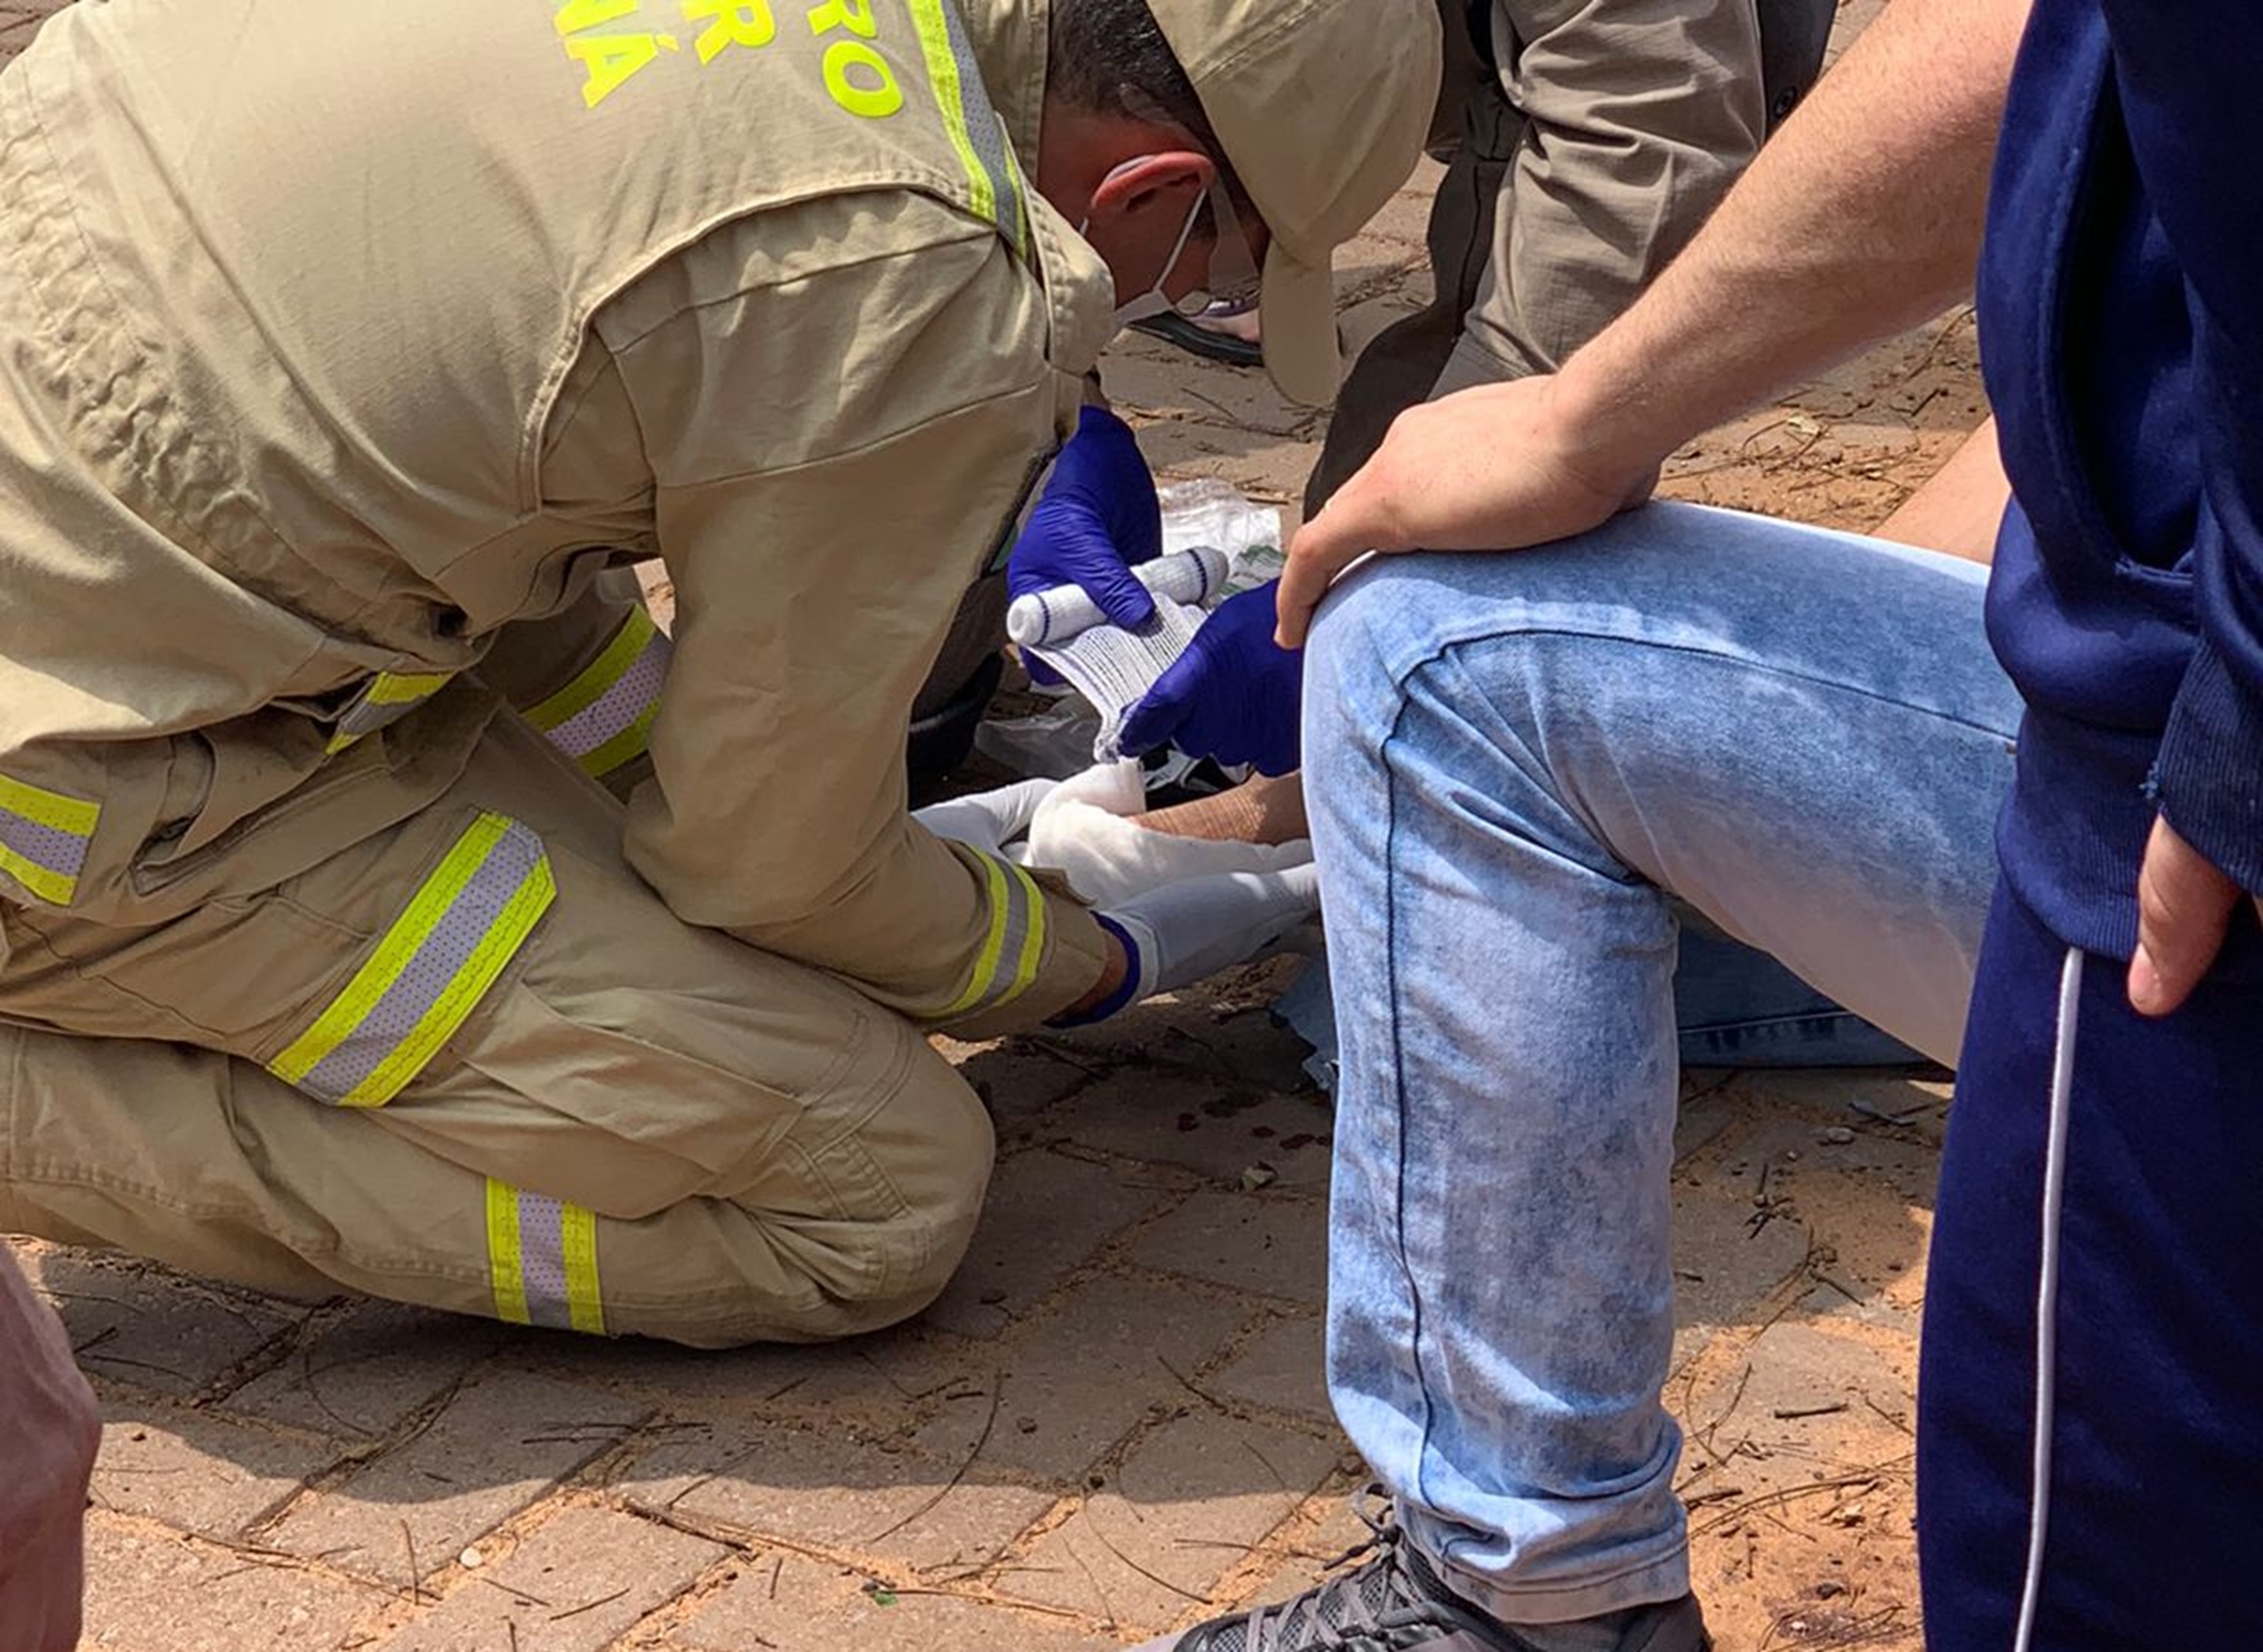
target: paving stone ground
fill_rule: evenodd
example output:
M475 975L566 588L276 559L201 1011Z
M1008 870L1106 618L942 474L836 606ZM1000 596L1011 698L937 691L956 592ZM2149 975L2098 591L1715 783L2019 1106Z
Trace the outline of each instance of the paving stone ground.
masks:
M96 1652L952 1652L1101 1649L1304 1584L1362 1531L1346 1503L1364 1474L1330 1416L1317 1371L1329 1111L1299 1072L1300 1047L1255 1007L1286 966L1269 965L1084 1034L946 1046L998 1115L1003 1154L989 1216L961 1280L921 1322L845 1346L716 1355L511 1330L368 1302L276 1303L125 1260L18 1241L17 1253L60 1309L110 1419L91 1512L89 1646ZM1696 1578L1726 1650L1920 1645L1910 1533L1914 1334L1945 1084L1878 1073L1778 1076L1692 1073L1675 1172L1680 1313L1669 1400L1685 1424ZM1689 447L1669 467L1667 492L1856 528L1885 516L1982 416L1969 317L1954 316ZM1109 384L1168 475L1216 475L1276 503L1298 496L1321 424L1252 375L1199 365L1135 338L1116 351ZM1424 174L1395 201L1345 259L1348 330L1363 336L1423 298ZM22 44L49 6L0 3L0 57ZM1842 31L1875 14L1878 0L1852 0ZM1253 1191L1241 1173L1262 1160L1277 1174Z

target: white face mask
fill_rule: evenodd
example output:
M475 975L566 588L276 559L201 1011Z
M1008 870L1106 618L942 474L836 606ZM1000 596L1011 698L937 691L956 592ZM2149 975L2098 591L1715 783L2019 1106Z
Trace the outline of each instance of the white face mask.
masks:
M1113 319L1115 329L1120 332L1136 322L1173 311L1177 307L1165 291L1165 287L1184 253L1208 199L1198 195L1193 204L1171 252L1151 287L1115 308ZM1113 169L1103 179L1102 184L1147 157L1133 158ZM1083 234L1090 222L1089 213L1077 226L1079 235Z

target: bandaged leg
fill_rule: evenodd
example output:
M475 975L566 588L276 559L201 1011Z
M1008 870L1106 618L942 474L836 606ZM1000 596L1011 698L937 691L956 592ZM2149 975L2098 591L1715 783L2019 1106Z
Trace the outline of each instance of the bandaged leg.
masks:
M1180 835L1138 823L1132 818L1145 810L1145 791L1138 764L1128 760L1098 766L1061 785L1038 807L1028 836L1028 863L1064 872L1079 896L1096 908L1110 909L1130 899L1169 884L1215 873L1279 871L1312 860L1311 844L1301 838L1278 845Z

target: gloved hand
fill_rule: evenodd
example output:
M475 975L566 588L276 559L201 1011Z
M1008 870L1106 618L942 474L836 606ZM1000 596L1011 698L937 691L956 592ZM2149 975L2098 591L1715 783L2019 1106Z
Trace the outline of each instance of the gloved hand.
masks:
M1106 408L1087 405L1081 412L1078 429L1059 454L1052 473L1008 560L1007 574L1011 598L1069 583L1081 586L1114 624L1129 628L1145 623L1154 613L1154 599L1129 570L1160 554L1162 543L1161 511L1153 479L1129 426ZM1033 679L1059 681L1042 663L1029 660Z
M1150 996L1186 986L1254 956L1321 908L1317 867L1310 862L1278 871L1220 873L1186 879L1135 897L1095 916L1123 945L1130 964L1125 981L1115 992L1074 1021L1078 1025L1101 1020Z
M942 801L913 812L911 818L936 836L971 847L993 855L1005 855L1005 846L1026 834L1042 801L1063 783L1049 779L1031 779L988 791Z
M1118 741L1121 751L1139 754L1168 744L1228 765L1248 764L1273 777L1298 768L1302 651L1283 650L1275 643L1277 581L1232 596L1208 617L1188 647L1125 718Z

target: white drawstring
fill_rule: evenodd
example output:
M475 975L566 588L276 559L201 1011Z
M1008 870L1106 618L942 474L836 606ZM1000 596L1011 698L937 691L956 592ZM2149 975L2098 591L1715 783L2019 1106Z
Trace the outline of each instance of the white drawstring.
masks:
M2070 949L2062 969L2051 1093L2041 1214L2041 1244L2036 1333L2037 1365L2029 1551L2014 1652L2032 1652L2047 1536L2056 1396L2055 1364L2057 1304L2059 1276L2061 1226L2072 1089L2084 958L2080 949Z

